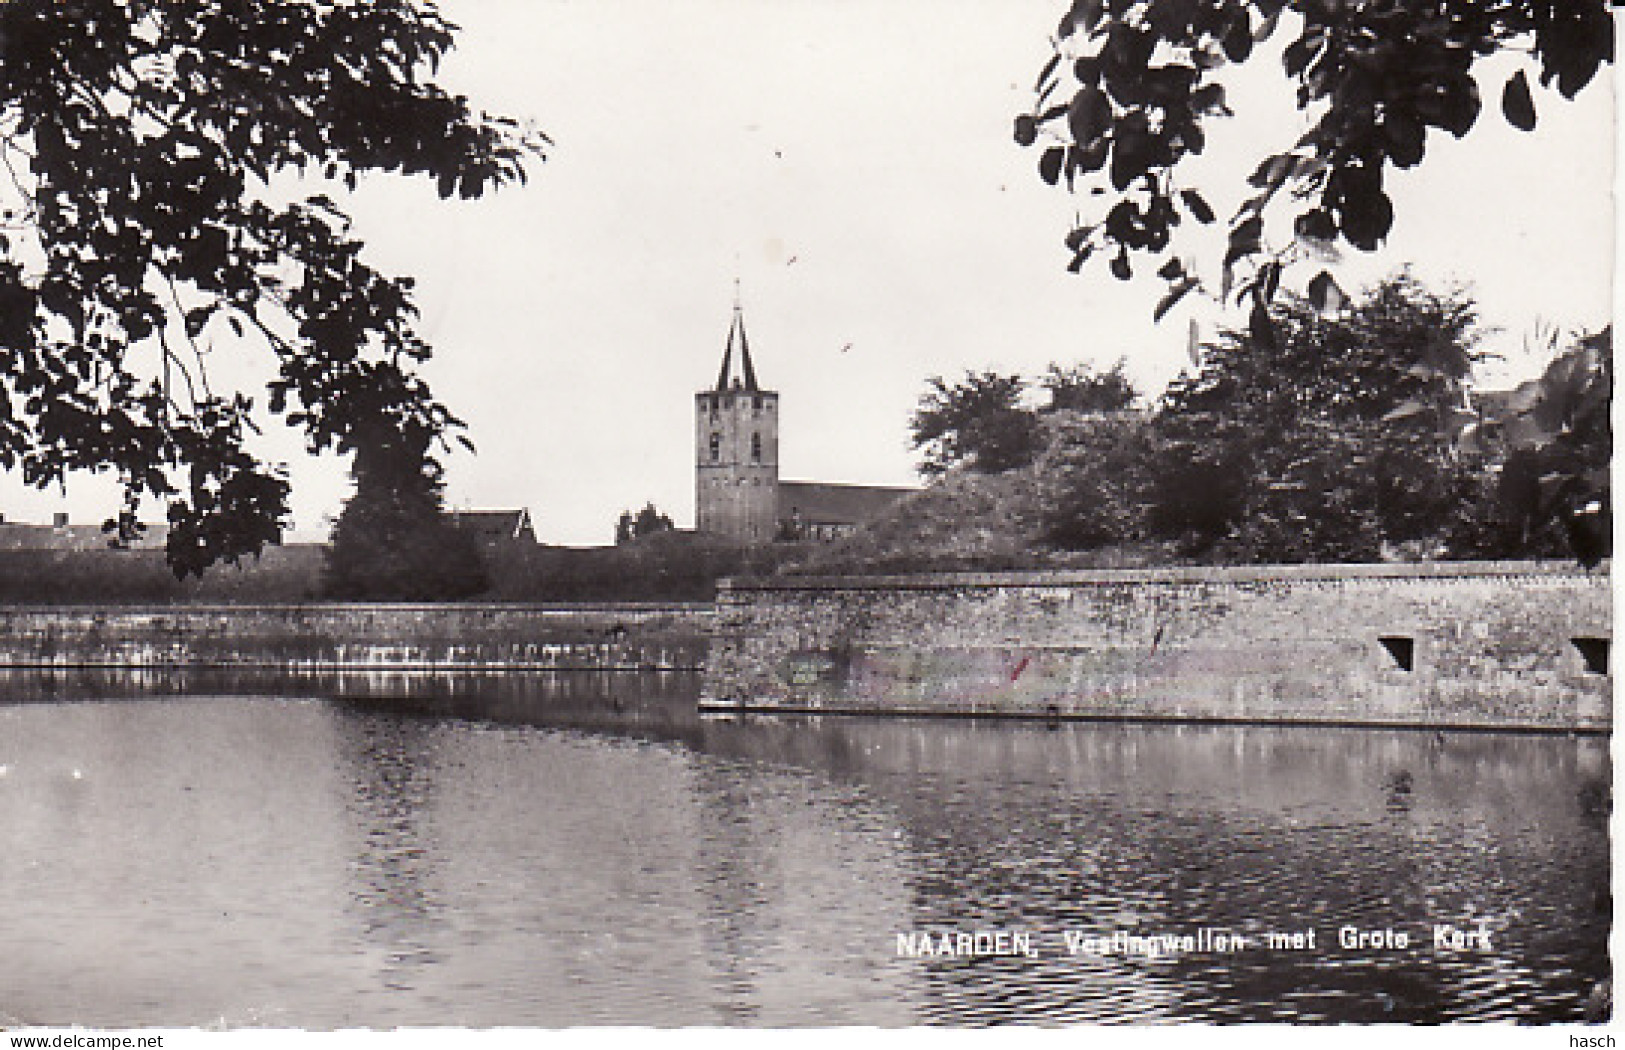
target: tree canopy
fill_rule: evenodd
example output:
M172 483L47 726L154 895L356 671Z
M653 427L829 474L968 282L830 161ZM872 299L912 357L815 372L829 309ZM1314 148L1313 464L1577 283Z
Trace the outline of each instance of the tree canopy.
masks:
M384 431L359 440L351 471L357 490L344 506L325 552L324 596L344 600L428 601L464 599L483 592L491 583L475 534L454 524L443 510L441 470L427 455L428 431L419 427L404 439Z
M646 502L646 506L635 514L629 510L623 511L618 519L615 532L615 544L621 545L646 536L675 529L672 518L660 512L651 502Z
M1118 412L1131 408L1139 398L1139 392L1126 374L1127 358L1120 358L1111 368L1098 372L1089 365L1076 365L1064 369L1053 361L1039 381L1050 397L1048 411L1069 410L1094 413Z
M419 450L426 457L461 425L414 371L431 350L414 330L413 282L370 267L340 205L305 178L353 186L369 171L427 176L444 196L472 197L523 177L526 157L538 157L545 138L505 118L486 115L427 79L453 42L453 28L424 0L336 4L288 0L13 0L0 6L0 466L43 488L78 470L115 473L125 492L125 508L111 524L133 536L140 500L149 495L167 502L169 563L179 576L259 550L277 539L287 512L287 479L253 451L257 407L250 394L211 386L209 359L227 345L258 344L274 364L264 409L303 431L310 451L358 452L369 442Z
M1092 417L1056 429L1038 461L1051 492L1042 517L1046 541L1072 551L1144 543L1173 543L1183 556L1230 562L1575 556L1590 565L1609 553L1609 333L1584 337L1555 357L1546 374L1510 392L1475 392L1469 379L1480 335L1475 302L1464 290L1434 292L1401 271L1328 318L1304 297L1285 292L1271 305L1270 340L1248 327L1223 332L1205 347L1200 366L1171 384L1151 413Z
M1190 159L1203 153L1211 119L1231 115L1222 78L1226 68L1250 62L1276 34L1283 35L1282 72L1311 124L1299 140L1262 155L1248 181L1253 192L1230 219L1220 296L1252 297L1255 324L1263 331L1284 264L1342 243L1370 252L1383 242L1396 218L1384 177L1424 161L1430 128L1462 138L1480 121L1484 91L1494 92L1503 119L1526 132L1537 125L1539 110L1531 80L1570 100L1613 58L1613 18L1605 0L1453 0L1401 4L1389 0L1073 0L1057 28L1054 54L1038 74L1033 110L1014 119L1017 143L1039 148L1038 173L1050 185L1063 182L1093 208L1065 238L1075 272L1098 254L1120 280L1132 278L1136 256L1147 256L1167 286L1158 317L1201 283L1177 251L1175 232L1187 219L1203 225L1219 221L1213 206L1188 174ZM1291 238L1272 246L1265 239L1265 211L1276 201L1291 209ZM1341 291L1323 270L1308 285L1317 308L1336 302ZM1496 54L1514 57L1518 68L1493 87L1486 82L1485 61Z
M1272 309L1278 338L1267 343L1250 330L1227 332L1204 349L1202 368L1170 387L1160 408L1159 429L1167 439L1158 476L1160 528L1198 542L1219 544L1226 557L1243 561L1370 561L1408 549L1416 556L1473 555L1455 541L1487 464L1462 455L1450 439L1460 416L1470 416L1467 386L1478 336L1474 303L1464 292L1433 293L1403 273L1379 284L1336 318L1326 318L1303 298L1289 294ZM1190 492L1203 493L1199 506L1188 505Z
M1036 419L1021 403L1027 382L1018 375L1003 375L991 370L978 373L968 369L963 380L950 386L941 376L932 376L911 420L912 444L926 454L918 469L926 476L940 475L954 465L968 461L977 470L992 474L1028 464L1038 448L1040 435Z

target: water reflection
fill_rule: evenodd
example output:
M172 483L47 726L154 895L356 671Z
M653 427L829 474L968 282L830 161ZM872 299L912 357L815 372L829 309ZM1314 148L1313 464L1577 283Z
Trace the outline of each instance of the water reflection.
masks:
M380 985L392 991L409 992L415 988L414 974L440 960L431 945L439 932L443 904L433 884L439 857L426 846L425 820L440 780L432 727L421 720L385 718L342 709L334 723L334 743L343 781L352 787L348 825L355 833L350 861L352 910L360 939L375 958Z
M883 1024L1027 1021L1577 1019L1594 984L1607 975L1609 766L1606 739L1259 727L1043 725L835 718L699 718L690 675L318 676L270 681L262 674L139 676L29 672L0 678L0 844L15 862L0 867L0 905L18 917L0 965L0 1014L53 1023L536 1024ZM1183 933L1214 927L1254 938L1314 930L1315 949L1069 955L1063 933ZM899 931L1032 930L1037 958L898 958ZM1489 951L1436 950L1434 924L1488 932ZM1406 934L1410 948L1340 947L1341 928Z

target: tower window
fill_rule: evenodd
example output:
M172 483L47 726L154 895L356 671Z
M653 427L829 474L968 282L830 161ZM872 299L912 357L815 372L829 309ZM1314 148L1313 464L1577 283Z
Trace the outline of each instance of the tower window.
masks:
M762 459L762 445L760 433L753 433L751 443L751 453L752 461L756 463L760 463Z
M713 463L720 461L720 455L721 435L714 431L710 436L709 445L710 458Z
M753 397L753 413L759 415L763 408L763 399L760 395Z

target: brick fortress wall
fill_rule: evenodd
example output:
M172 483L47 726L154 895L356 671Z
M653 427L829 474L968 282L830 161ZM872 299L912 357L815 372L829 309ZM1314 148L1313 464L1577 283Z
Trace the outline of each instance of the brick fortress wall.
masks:
M1428 726L1602 731L1611 725L1611 597L1608 574L1565 564L1434 563L1401 565L1301 566L728 581L721 590L702 700L706 708Z

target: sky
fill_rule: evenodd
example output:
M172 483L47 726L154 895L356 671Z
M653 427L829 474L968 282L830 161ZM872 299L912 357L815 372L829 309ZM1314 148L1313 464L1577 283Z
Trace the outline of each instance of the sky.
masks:
M1102 269L1072 276L1062 241L1083 201L1041 183L1035 151L1012 142L1011 119L1026 110L1065 0L442 0L441 9L463 32L437 79L486 110L532 121L556 143L527 183L474 202L441 201L429 181L370 175L347 203L376 266L417 277L423 332L437 351L425 371L434 389L467 424L479 453L450 455L446 496L451 507L528 507L543 542L574 545L610 543L618 514L651 501L684 528L693 525L693 393L715 380L738 284L759 378L782 396L781 471L786 479L916 484L907 423L929 377L987 368L1038 376L1050 361L1108 367L1121 356L1141 388L1153 394L1184 367L1191 318L1206 332L1244 319L1194 298L1154 324L1159 279L1120 284ZM1609 319L1612 288L1613 81L1601 78L1572 104L1536 87L1537 132L1510 129L1495 105L1504 71L1489 71L1480 125L1461 143L1431 129L1424 165L1393 178L1398 220L1382 252L1348 255L1336 273L1353 290L1408 263L1429 283L1470 282L1495 333L1485 345L1509 356L1491 380L1509 382L1537 368L1521 347L1541 323L1596 328ZM1211 127L1202 188L1222 216L1240 202L1243 177L1263 150L1289 147L1304 128L1276 71L1248 66L1231 74L1230 99L1239 117ZM296 539L320 539L350 488L342 461L305 457L296 435L270 432L266 452L290 464ZM75 480L66 492L34 492L0 478L0 510L8 519L101 521L117 504L104 479Z

